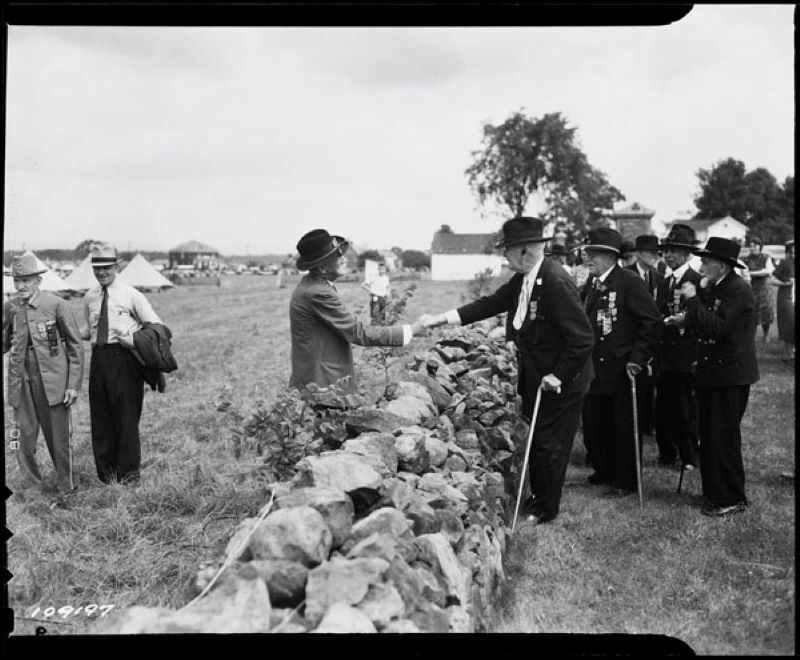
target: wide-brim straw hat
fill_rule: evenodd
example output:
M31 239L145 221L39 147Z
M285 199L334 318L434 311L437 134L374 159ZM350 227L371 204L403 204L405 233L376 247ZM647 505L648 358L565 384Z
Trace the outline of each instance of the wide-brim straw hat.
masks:
M17 255L12 258L11 271L12 277L26 277L40 275L48 271L47 267L42 269L39 261L33 252L27 251L21 255Z
M107 243L97 243L92 245L90 253L92 266L102 266L115 265L119 263L118 255L115 248L111 245Z

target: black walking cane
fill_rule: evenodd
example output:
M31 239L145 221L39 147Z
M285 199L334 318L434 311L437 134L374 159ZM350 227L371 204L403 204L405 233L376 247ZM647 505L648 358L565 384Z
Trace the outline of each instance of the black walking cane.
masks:
M679 478L676 492L679 494L681 493L682 483L684 475L685 469L685 464L682 462L680 470Z
M628 377L631 382L631 386L633 405L633 424L635 448L636 471L638 496L639 500L640 507L643 503L641 471L641 461L639 443L637 398L635 376L628 372Z

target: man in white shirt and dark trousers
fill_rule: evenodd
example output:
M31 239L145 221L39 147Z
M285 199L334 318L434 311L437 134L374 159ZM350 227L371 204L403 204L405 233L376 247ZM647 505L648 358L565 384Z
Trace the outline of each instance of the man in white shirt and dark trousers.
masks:
M103 244L92 247L91 262L98 285L85 294L84 309L92 349L89 382L89 397L93 453L99 478L106 484L115 479L121 482L138 482L140 467L140 442L138 426L142 408L144 389L143 369L132 352L134 347L133 334L145 323L162 323L143 294L117 278L118 260L116 250L111 245Z
M379 262L378 267L378 274L369 281L362 284L362 287L370 293L370 303L371 323L374 325L382 325L385 320L385 310L387 298L390 290L390 280L386 272L386 267L383 262Z

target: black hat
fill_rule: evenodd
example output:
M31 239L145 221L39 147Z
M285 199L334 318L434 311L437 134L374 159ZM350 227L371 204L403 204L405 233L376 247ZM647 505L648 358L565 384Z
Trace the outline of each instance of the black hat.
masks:
M659 242L657 237L653 235L640 235L636 237L634 249L638 251L647 251L658 252L659 246Z
M619 254L622 246L622 238L620 233L613 229L608 227L599 227L588 232L587 244L583 245L583 249L594 249L611 251Z
M666 238L661 243L661 247L678 247L691 250L697 243L695 236L695 231L687 225L678 223L672 226Z
M535 242L545 242L551 240L552 237L543 237L544 223L540 218L519 216L511 219L505 222L502 227L502 239L495 244L495 248L507 247L524 243Z
M549 256L567 256L567 249L563 244L559 243L552 243L549 249Z
M620 257L626 257L630 255L635 251L634 244L630 241L626 240L622 242L620 250Z
M761 246L765 245L764 244L763 240L759 237L754 235L755 236L750 236L747 241L748 245L749 244L755 243Z
M746 265L738 261L738 257L741 249L739 244L734 241L720 237L710 237L708 240L704 249L693 249L694 253L699 256L708 256L725 262L734 267L741 268L747 268Z
M305 234L299 241L296 246L300 255L296 263L297 270L309 270L323 263L337 251L341 255L345 253L350 243L342 237L330 235L326 229L315 229Z

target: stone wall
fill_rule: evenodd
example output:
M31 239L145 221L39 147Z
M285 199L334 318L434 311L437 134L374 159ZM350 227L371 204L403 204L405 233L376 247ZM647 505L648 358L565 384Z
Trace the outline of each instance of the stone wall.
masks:
M393 364L384 403L348 414L346 425L351 436L337 449L302 459L292 480L273 484L271 505L266 503L259 515L242 520L227 546L226 555L200 566L195 586L199 595L223 566L228 565L207 593L180 609L133 607L98 625L99 633L264 632L473 632L487 629L503 578L503 558L521 452L514 451L525 441L526 425L516 420L516 364L504 343L504 330L493 320L445 332L435 346L406 363Z

